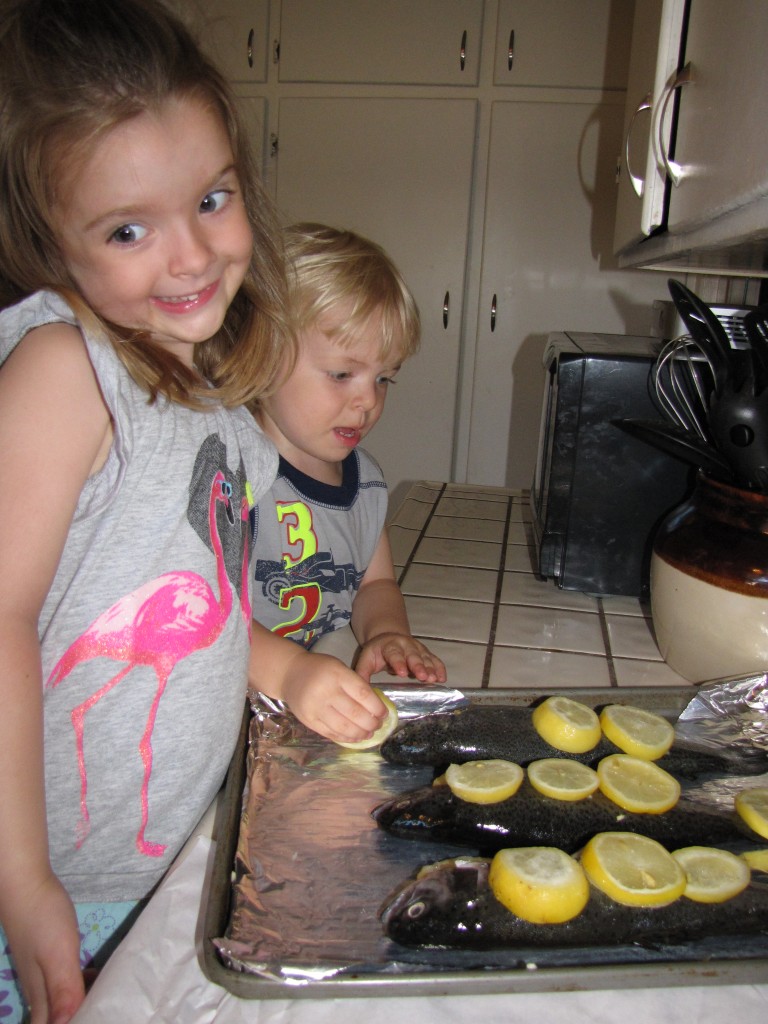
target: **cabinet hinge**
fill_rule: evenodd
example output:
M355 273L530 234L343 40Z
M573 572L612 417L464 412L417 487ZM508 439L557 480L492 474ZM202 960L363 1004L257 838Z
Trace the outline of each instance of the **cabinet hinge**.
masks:
M280 56L280 42L278 38L273 41L273 63L278 65Z
M278 153L278 136L274 133L270 133L270 139L269 137L270 147L270 158L275 159Z

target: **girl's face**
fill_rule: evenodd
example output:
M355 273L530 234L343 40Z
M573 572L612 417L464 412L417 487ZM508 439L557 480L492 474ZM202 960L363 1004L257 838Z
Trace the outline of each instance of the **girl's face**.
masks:
M86 301L104 318L125 327L147 330L152 338L192 367L194 345L215 335L246 273L251 258L252 238L227 134L217 113L196 99L171 99L156 113L145 113L111 130L67 180L63 198L54 211L65 262Z
M275 443L280 453L299 470L323 483L340 484L342 475L341 462L374 426L382 414L388 385L399 370L400 355L395 350L384 363L380 358L381 340L375 315L363 336L353 344L343 345L331 339L321 326L329 327L328 320L300 332L298 358L291 375L273 396L263 401L259 416L262 427Z

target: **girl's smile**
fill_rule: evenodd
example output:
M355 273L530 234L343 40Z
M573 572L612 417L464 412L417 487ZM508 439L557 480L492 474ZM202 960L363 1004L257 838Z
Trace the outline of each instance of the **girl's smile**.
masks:
M63 252L69 269L86 300L102 317L121 326L146 330L153 338L191 367L194 345L210 338L217 332L249 266L252 248L252 237L227 136L217 112L197 99L169 99L154 114L144 113L110 131L66 180L56 210Z

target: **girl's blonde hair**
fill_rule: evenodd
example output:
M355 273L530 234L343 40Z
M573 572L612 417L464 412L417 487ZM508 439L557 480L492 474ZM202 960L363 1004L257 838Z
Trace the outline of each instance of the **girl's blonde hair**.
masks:
M227 82L201 52L184 25L156 0L0 0L0 291L4 301L15 301L45 287L62 293L86 325L101 327L134 379L155 399L159 393L194 408L202 405L214 386L216 397L227 406L239 405L269 390L291 344L285 316L286 284L280 235L273 209L253 164L248 141ZM77 167L109 130L145 112L157 110L170 98L198 100L219 113L228 136L254 241L249 269L217 335L195 347L195 363L205 381L144 334L105 321L86 305L66 267L53 223L58 189L63 181L76 181Z
M297 333L333 313L334 326L330 334L343 345L355 342L366 329L372 315L376 315L381 333L380 358L386 359L394 352L402 361L417 352L421 332L419 311L413 297L397 267L379 245L349 230L341 230L326 225L306 222L292 225L284 232L285 250L288 266L289 310L292 326ZM339 323L339 312L344 315Z

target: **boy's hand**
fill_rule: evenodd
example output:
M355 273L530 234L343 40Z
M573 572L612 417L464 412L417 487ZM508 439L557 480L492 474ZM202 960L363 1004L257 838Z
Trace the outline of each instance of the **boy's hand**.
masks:
M401 678L414 678L423 683L444 683L447 678L446 668L443 662L422 643L410 635L397 633L383 633L373 638L363 645L355 666L356 672L368 683L374 673L384 670Z
M285 680L282 696L295 716L310 729L334 741L358 742L371 736L382 723L386 715L386 708L367 682L363 682L358 674L332 656L302 651L300 656L293 660L290 677Z

